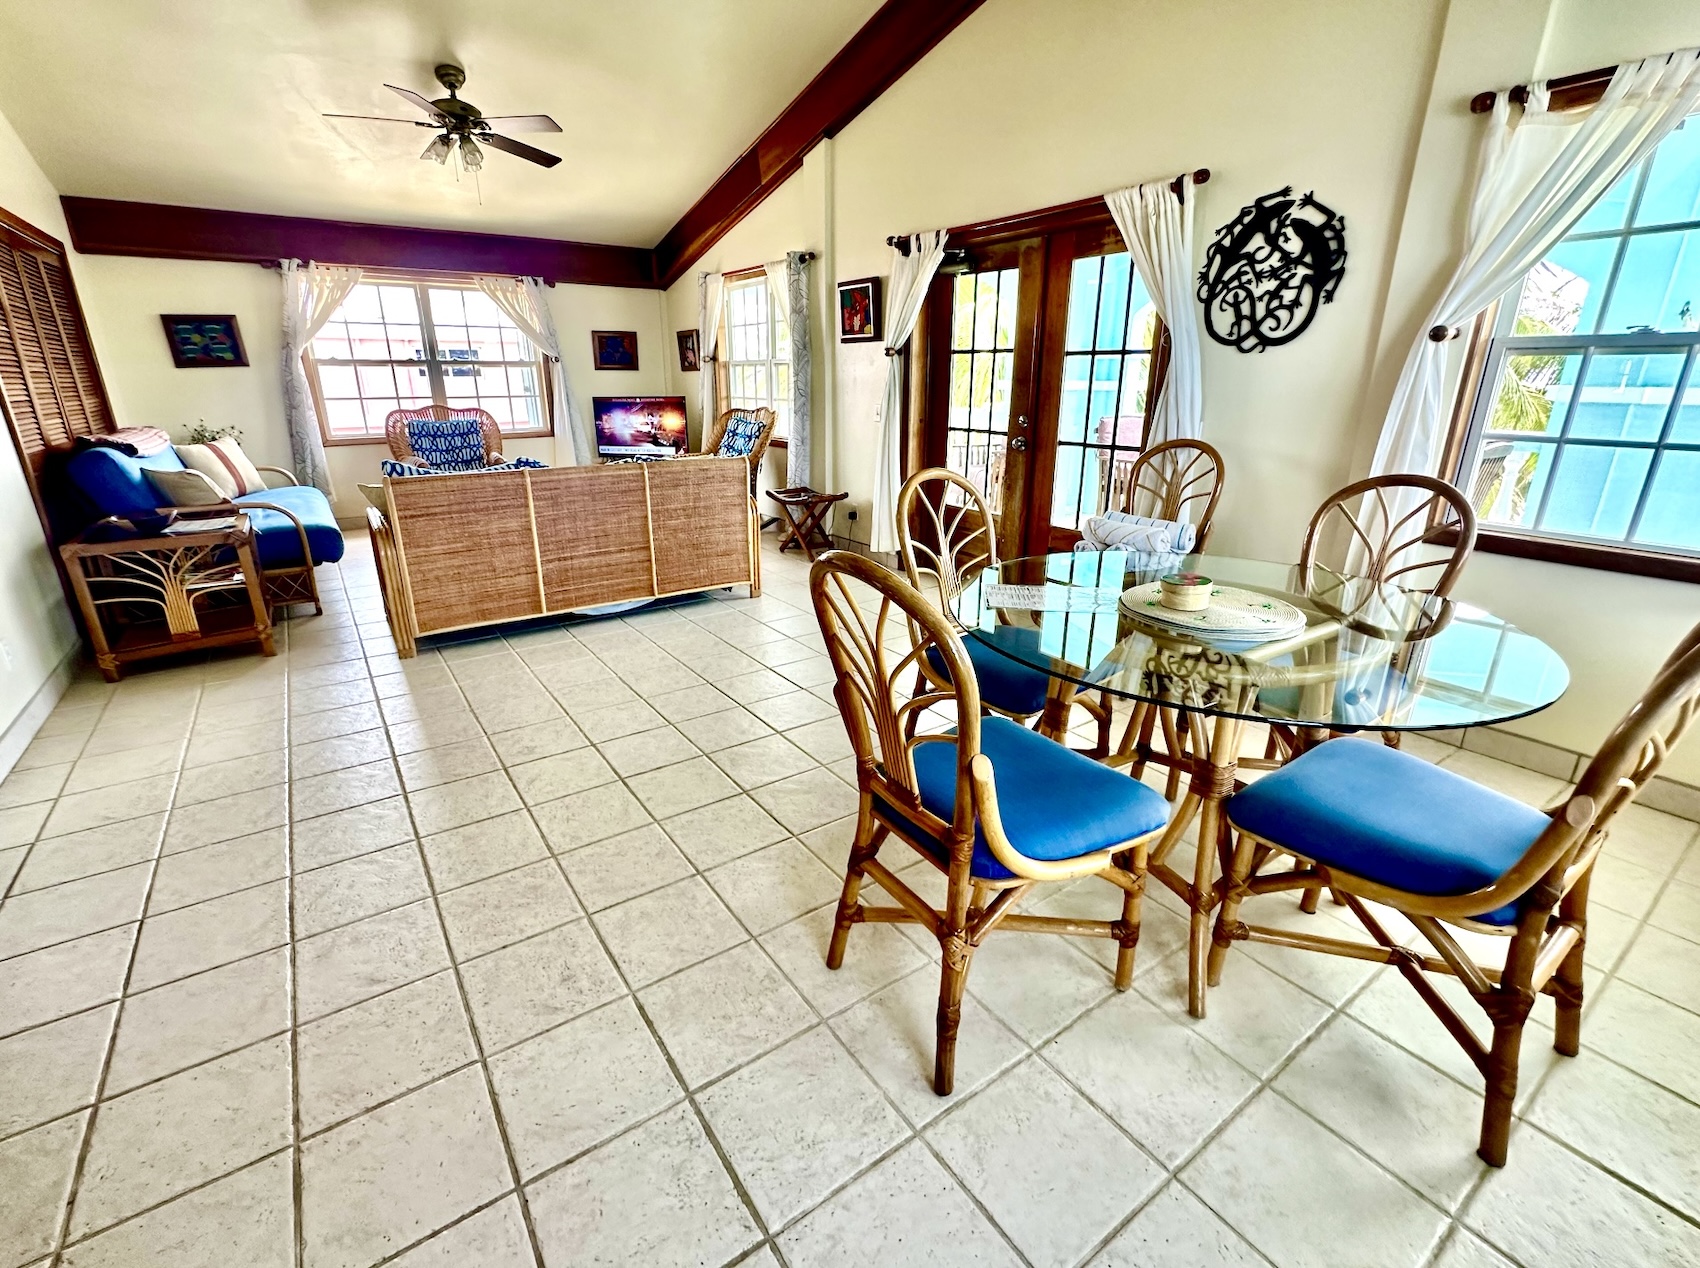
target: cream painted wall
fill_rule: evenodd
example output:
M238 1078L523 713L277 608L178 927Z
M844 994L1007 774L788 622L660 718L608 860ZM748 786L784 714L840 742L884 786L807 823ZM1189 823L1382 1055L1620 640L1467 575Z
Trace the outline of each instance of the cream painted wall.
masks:
M0 442L0 736L15 721L77 644L77 635L13 444L9 437ZM68 237L57 194L8 121L0 115L0 207L66 242ZM72 253L71 270L81 285L83 259ZM0 763L1 774L17 754L8 752Z
M97 351L120 420L126 424L160 426L180 437L199 422L239 426L245 448L261 463L292 467L282 408L280 284L277 273L252 265L89 255L80 261L84 304L97 331ZM550 287L549 300L563 342L569 384L588 428L592 396L648 394L667 391L667 362L677 351L661 330L661 296L655 291L569 285ZM179 370L172 364L159 322L160 312L236 313L250 361L249 367ZM332 445L328 451L339 519L355 522L363 517L365 503L355 485L378 479L378 463L389 451L380 444ZM639 371L593 371L590 332L594 329L634 329L639 333ZM553 440L509 441L504 452L561 462Z

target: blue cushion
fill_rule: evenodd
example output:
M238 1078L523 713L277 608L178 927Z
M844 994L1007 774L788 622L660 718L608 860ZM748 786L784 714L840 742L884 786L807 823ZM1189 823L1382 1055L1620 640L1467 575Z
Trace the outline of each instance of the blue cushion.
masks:
M146 470L179 471L187 468L169 446L158 453L144 457L132 457L107 446L93 446L78 453L67 463L67 471L72 482L100 515L126 518L152 516L163 500L146 475Z
M1388 886L1430 897L1469 893L1496 882L1523 854L1550 821L1542 812L1414 756L1371 741L1343 738L1323 743L1237 794L1227 803L1230 820L1237 827L1296 854ZM1509 924L1517 918L1516 903L1475 918L1487 924Z
M988 717L982 721L981 748L993 765L999 812L1005 832L1018 851L1035 859L1057 861L1094 853L1159 829L1168 821L1169 805L1155 790L1002 717ZM913 750L918 789L923 807L944 820L953 819L958 746L949 741L922 742ZM1014 875L995 859L977 828L971 873L981 879L1004 880Z
M989 637L1031 659L1037 657L1040 631L1017 627L1001 626L994 630L964 637L963 642L976 675L983 703L1003 711L1024 716L1040 712L1045 706L1050 675L1012 658L982 640ZM935 672L948 678L945 660L936 647L929 647L926 655Z
M753 451L764 429L764 424L753 416L739 412L733 414L716 450L716 457L748 457Z
M237 497L234 501L239 505L251 502L269 502L285 508L298 517L306 533L313 564L335 563L344 556L344 542L329 502L319 490L310 486L286 486ZM291 521L279 512L265 509L253 509L248 512L256 535L256 550L262 568L294 567L302 563L299 537Z
M485 464L483 434L478 418L465 417L444 420L418 419L409 421L407 427L410 449L420 460L441 471L481 470Z

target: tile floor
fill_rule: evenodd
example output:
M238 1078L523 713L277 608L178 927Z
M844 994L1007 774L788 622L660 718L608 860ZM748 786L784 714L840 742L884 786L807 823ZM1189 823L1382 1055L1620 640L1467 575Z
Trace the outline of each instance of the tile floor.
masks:
M1134 991L1112 992L1104 947L1014 934L992 937L975 963L953 1098L928 1090L936 977L924 944L891 925L858 928L842 972L821 964L854 800L800 562L768 553L765 597L733 596L435 646L409 662L395 658L363 540L324 574L327 614L288 623L275 660L244 656L74 686L0 793L0 1265L334 1268L627 1264L1444 1265L1700 1264L1700 852L1693 824L1645 810L1626 815L1598 872L1585 1054L1565 1062L1533 1028L1509 1168L1493 1173L1476 1161L1477 1082L1456 1047L1390 970L1259 947L1236 955L1203 1023L1184 1016L1183 923L1161 889L1149 907ZM1535 801L1556 781L1419 741L1418 751ZM1041 911L1108 913L1116 893L1090 879L1044 897ZM1341 923L1268 900L1261 919Z

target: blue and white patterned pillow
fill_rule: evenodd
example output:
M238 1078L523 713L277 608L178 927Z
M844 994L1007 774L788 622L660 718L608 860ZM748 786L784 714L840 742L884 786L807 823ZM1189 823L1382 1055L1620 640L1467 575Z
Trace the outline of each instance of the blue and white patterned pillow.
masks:
M419 419L408 422L409 444L413 454L434 469L441 471L481 470L484 466L484 442L479 420L475 418L456 418L445 420Z
M765 428L765 424L755 416L736 411L729 421L716 452L717 457L747 457L752 454Z

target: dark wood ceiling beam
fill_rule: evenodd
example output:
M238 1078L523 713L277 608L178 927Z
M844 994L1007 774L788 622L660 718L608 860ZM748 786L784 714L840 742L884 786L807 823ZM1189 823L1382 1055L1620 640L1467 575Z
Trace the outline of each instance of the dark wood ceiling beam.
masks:
M655 249L657 279L663 287L671 285L721 237L800 167L804 157L820 140L836 135L979 7L984 0L888 0L803 91L666 234Z
M81 253L257 263L289 258L370 267L536 276L550 282L655 289L654 252L648 249L504 235L348 222L68 196L61 198L73 245Z

